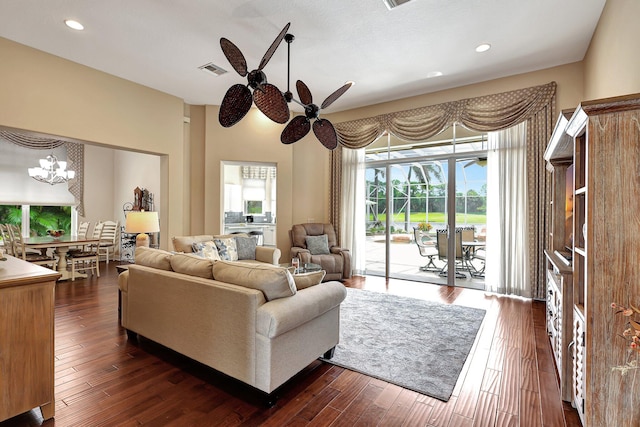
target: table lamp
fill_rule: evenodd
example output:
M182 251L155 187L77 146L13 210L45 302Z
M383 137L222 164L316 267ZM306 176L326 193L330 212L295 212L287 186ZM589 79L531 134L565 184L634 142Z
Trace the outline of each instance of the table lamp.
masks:
M136 246L142 246L149 247L150 240L148 235L146 233L160 232L158 216L157 212L147 211L130 211L126 216L125 232L133 234L138 233L136 239Z

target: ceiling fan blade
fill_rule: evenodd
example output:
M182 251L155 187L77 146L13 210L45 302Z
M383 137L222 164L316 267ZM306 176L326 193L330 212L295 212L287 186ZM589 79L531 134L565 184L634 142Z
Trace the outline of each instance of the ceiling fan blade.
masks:
M239 49L232 42L225 38L221 38L220 43L222 50L228 60L234 69L243 77L247 75L248 70L246 61L243 55Z
M268 83L256 88L253 92L253 99L256 105L268 118L277 123L284 124L289 120L290 116L288 104L285 99L281 91L274 85Z
M336 148L338 144L337 135L336 131L332 124L328 120L324 119L317 119L313 124L313 129L314 133L318 139L327 149L332 150Z
M313 103L312 96L310 91L304 82L300 80L296 80L296 86L297 92L301 102L306 105L309 105Z
M227 91L222 101L219 112L219 122L224 127L230 127L237 123L246 115L250 108L252 103L252 98L251 91L245 86L241 84L235 84Z
M324 101L321 106L321 110L327 108L341 96L351 87L353 83L349 82L344 85L340 88L327 97Z
M265 67L284 38L289 28L290 24L291 23L287 23L283 29L271 45L263 57L259 65L258 69L261 70Z
M284 144L290 144L295 142L303 138L310 131L311 127L310 121L304 116L296 116L290 121L283 131L281 135L281 142Z

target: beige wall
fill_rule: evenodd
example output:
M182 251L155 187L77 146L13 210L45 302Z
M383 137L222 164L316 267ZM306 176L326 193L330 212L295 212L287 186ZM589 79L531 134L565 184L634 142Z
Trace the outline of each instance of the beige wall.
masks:
M183 234L184 193L183 188L183 103L180 99L42 52L0 37L0 125L54 135L63 136L104 146L126 148L131 150L165 155L161 167L163 171L162 202L162 246L168 247L168 235Z
M585 80L585 100L596 99L636 93L640 93L640 26L638 22L640 15L640 0L607 0L606 4L584 60Z

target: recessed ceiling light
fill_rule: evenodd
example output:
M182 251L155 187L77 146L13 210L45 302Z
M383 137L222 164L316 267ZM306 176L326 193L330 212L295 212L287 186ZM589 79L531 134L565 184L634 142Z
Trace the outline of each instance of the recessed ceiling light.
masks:
M481 44L476 47L475 51L479 53L488 51L491 47L491 45L487 43L483 43L485 44Z
M77 21L69 19L68 19L64 21L65 23L68 27L79 31L84 29L84 26L80 23Z
M426 75L427 78L432 78L441 76L444 74L440 71L430 71L432 72L428 72Z

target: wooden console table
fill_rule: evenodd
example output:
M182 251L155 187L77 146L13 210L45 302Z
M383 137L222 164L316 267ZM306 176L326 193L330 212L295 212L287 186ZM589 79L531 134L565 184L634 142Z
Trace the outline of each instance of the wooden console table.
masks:
M55 283L60 276L59 272L33 264L8 255L6 261L0 261L0 422L28 411L36 407L40 407L44 420L54 417L54 295Z

